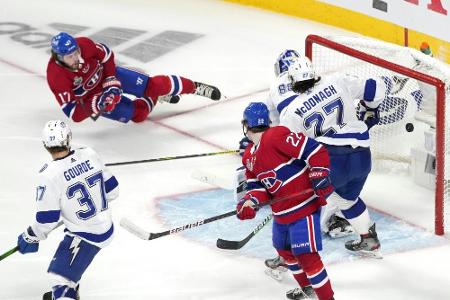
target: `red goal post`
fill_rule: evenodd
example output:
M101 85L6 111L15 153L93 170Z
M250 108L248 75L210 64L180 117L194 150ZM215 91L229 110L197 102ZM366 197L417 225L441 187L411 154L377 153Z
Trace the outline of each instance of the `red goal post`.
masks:
M435 219L434 230L437 235L443 235L448 229L445 224L445 202L449 201L447 193L450 188L445 171L450 172L446 156L446 127L445 113L446 109L446 84L443 82L448 80L446 72L443 79L438 78L404 65L398 64L395 55L405 48L390 44L382 42L357 38L327 38L315 35L309 35L305 41L305 55L311 59L319 75L338 71L355 75L375 76L380 75L397 78L397 80L407 82L410 77L418 81L414 84L426 84L435 88L435 104L434 117L434 124L430 124L436 128L435 157ZM379 135L388 135L402 126L403 119L407 121L409 117L405 114L393 121L386 121L386 130ZM431 62L432 59L415 50L406 48L407 50L413 52L413 59L409 59L412 64L424 61L433 66L428 69L434 68L435 61ZM416 107L418 112L422 110L423 94L420 99L412 103L408 107ZM392 110L401 111L397 103L391 107L385 107L386 111ZM383 155L385 156L399 157L396 153L391 152ZM403 152L404 161L409 161ZM416 110L409 114L416 115ZM390 50L383 53L384 48ZM330 58L328 63L323 62ZM391 148L396 146L390 144ZM402 134L407 134L404 130Z

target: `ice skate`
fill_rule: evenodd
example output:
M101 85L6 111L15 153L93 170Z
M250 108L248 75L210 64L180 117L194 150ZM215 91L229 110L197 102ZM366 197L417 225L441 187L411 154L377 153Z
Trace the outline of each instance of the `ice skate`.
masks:
M265 274L277 281L282 281L283 279L283 273L287 272L288 268L287 269L287 264L285 264L284 259L280 256L278 256L272 259L267 259L265 260L265 264L267 268L265 271Z
M159 96L158 99L158 101L162 103L162 102L166 102L171 104L175 104L179 102L180 100L180 95L172 95L168 94L170 95Z
M339 238L344 237L350 235L354 233L354 229L353 228L347 220L336 215L332 215L328 222L327 223L328 230L327 234L332 238Z
M206 97L216 101L217 99L218 101L221 97L221 93L220 90L216 87L202 83L198 82L195 82L196 89L195 90L194 94Z
M381 248L379 240L376 233L375 224L373 224L369 229L369 233L364 235L360 235L360 240L350 240L345 243L345 247L349 250L362 255L362 256L369 257L378 258L382 258L382 255L380 249Z
M273 269L277 269L278 267L282 267L286 269L287 269L287 265L284 260L281 256L278 256L272 259L267 259L265 260L265 264L268 268Z
M290 290L286 292L286 297L289 299L295 300L304 299L317 299L315 292L311 285L304 287L300 288L300 287Z

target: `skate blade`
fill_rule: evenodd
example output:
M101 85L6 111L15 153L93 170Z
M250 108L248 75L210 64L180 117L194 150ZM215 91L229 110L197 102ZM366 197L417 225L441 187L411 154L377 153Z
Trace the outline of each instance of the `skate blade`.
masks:
M337 232L329 231L328 234L331 237L329 238L335 239L345 237L347 237L354 234L356 232L352 231L346 231L342 232L342 231Z
M352 251L350 250L351 252L359 255L362 257L367 258L382 259L383 257L383 256L380 250L378 249L370 251L366 250Z
M265 274L277 281L280 282L284 279L283 278L282 274L279 270L275 269L271 269L269 268L265 270Z

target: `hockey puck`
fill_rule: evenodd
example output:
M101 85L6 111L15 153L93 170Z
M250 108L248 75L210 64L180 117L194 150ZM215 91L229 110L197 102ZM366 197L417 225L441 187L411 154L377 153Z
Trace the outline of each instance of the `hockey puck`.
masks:
M414 125L411 123L407 123L405 126L407 132L412 132L414 129Z

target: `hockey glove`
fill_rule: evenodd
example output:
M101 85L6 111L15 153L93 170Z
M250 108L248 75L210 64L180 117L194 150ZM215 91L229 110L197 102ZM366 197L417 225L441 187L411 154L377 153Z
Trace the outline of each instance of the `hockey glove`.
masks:
M250 195L246 195L239 201L236 207L237 213L237 217L241 220L249 219L253 219L256 215L256 211L258 210L258 204L259 204L258 200L254 197Z
M334 190L334 188L331 182L329 174L330 173L329 169L325 168L317 167L313 167L312 169L311 167L309 174L309 178L311 182L314 189L316 195L324 199L326 199Z
M380 120L380 114L378 108L370 108L361 101L361 110L359 113L359 120L364 121L368 128L369 129L378 124Z
M23 254L37 252L39 248L39 238L36 236L31 227L28 227L27 230L18 236L18 241L17 243L19 248L19 252Z
M120 101L122 93L120 81L113 76L112 76L105 79L103 83L103 92L100 96L96 102L95 109L93 109L94 113L98 114L99 112L103 112L108 113L114 110L115 107Z
M248 145L253 144L253 142L249 139L246 136L239 141L239 155L242 156L243 156L244 152Z

